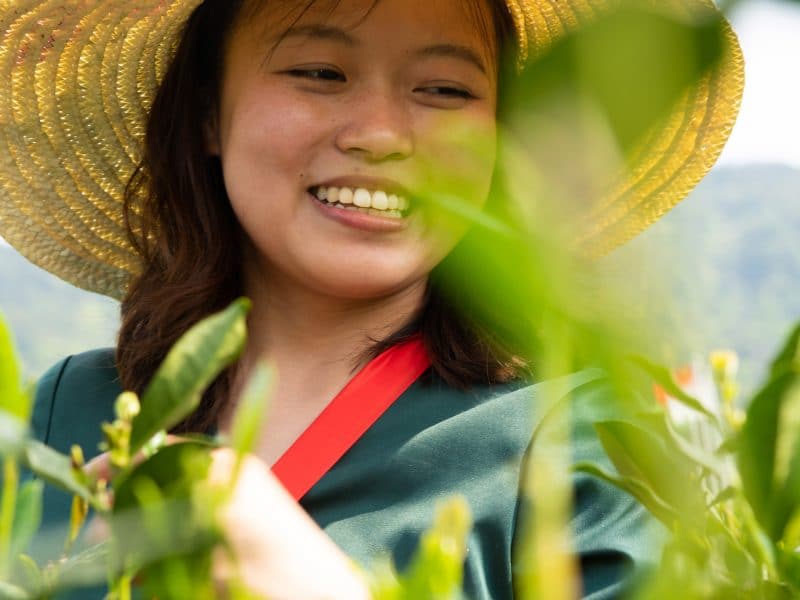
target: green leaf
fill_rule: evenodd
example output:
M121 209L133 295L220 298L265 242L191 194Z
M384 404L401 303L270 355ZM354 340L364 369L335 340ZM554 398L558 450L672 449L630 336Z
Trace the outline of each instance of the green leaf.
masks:
M669 369L651 362L643 356L635 356L630 359L642 369L672 397L687 407L700 413L716 423L718 418L711 412L698 400L684 391L675 381Z
M266 418L269 395L274 385L275 379L275 369L265 363L259 362L250 378L239 401L232 420L231 433L231 447L241 456L253 451L259 434L262 430Z
M679 519L678 513L642 480L632 477L623 476L611 473L595 463L587 462L578 462L571 467L574 471L586 473L605 481L626 492L638 500L649 512L671 530Z
M26 591L21 588L11 584L0 581L0 598L7 600L32 600Z
M773 375L770 381L756 394L747 411L747 419L740 433L737 458L745 496L751 505L757 520L765 528L772 539L777 541L789 517L785 512L775 513L776 493L780 493L780 486L775 487L776 458L779 429L779 421L783 402L790 390L797 383L797 374L788 369Z
M655 494L666 502L674 511L693 522L700 521L705 507L705 499L699 480L701 471L696 464L682 453L680 449L667 438L628 422L618 421L608 421L593 424L606 452L616 468L622 476L638 480L646 484Z
M21 452L27 439L28 429L26 423L17 416L11 413L0 410L0 455L10 456L14 456Z
M127 559L140 566L146 564L157 556L166 556L195 551L207 545L212 535L210 524L204 520L205 513L195 510L192 504L192 494L196 485L206 479L211 462L211 446L191 442L181 442L165 447L114 482L115 496L111 525L115 538L124 542ZM155 535L152 529L156 524L161 528Z
M567 135L584 121L575 111L561 112L557 111L559 99L580 98L578 105L590 106L605 119L620 148L632 150L638 141L668 110L686 89L719 60L725 41L721 15L709 10L692 23L651 10L625 5L621 9L605 11L588 25L565 37L517 77L511 76L504 78L510 88L501 91L501 96L510 99L512 114L529 113L521 119L541 117L544 109L556 134ZM542 151L554 148L552 139L530 140L535 143L543 142ZM588 164L587 157L571 156L577 165ZM527 127L520 130L526 137L532 133Z
M205 390L223 370L237 358L243 349L246 337L245 317L250 307L249 300L239 298L226 309L203 320L184 334L170 351L141 398L141 411L133 422L130 443L130 452L132 456L159 431L168 430L188 416L197 408Z
M12 556L24 552L40 527L42 518L42 500L44 488L44 482L32 478L21 485L17 497L12 534Z
M780 351L773 359L770 371L773 377L780 373L785 371L791 367L792 363L797 363L800 358L800 323L797 323L794 327Z
M27 424L30 417L31 405L30 399L23 389L21 381L21 372L14 348L11 333L1 312L0 315L0 410L15 416Z
M59 453L48 446L34 440L28 440L20 457L23 464L32 472L47 483L71 494L79 496L94 505L94 498L90 489L82 482L78 480L73 471L70 457Z

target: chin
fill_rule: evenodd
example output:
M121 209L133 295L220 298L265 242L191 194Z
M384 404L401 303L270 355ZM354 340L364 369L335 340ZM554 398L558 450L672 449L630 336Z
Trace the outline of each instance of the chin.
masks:
M427 273L398 275L394 277L387 273L379 273L371 272L367 269L363 269L358 272L349 272L339 271L334 273L328 272L323 278L316 278L314 287L322 294L344 300L355 300L364 301L373 299L378 300L401 292L427 279Z

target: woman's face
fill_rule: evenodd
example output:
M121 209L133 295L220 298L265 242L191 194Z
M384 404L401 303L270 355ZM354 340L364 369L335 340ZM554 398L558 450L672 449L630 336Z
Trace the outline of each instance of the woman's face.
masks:
M426 279L427 275L464 234L464 226L438 215L418 199L428 194L456 194L464 201L481 207L488 193L494 162L497 73L494 45L461 0L381 0L370 10L373 0L318 1L292 24L299 11L270 6L235 28L226 51L219 112L208 137L209 152L220 155L228 194L235 214L248 238L247 260L271 281L283 279L332 297L356 299L377 298L397 293ZM486 23L491 23L487 7L483 7Z

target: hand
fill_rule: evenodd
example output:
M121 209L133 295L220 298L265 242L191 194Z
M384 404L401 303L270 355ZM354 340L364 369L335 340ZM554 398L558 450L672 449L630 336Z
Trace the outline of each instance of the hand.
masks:
M288 493L264 462L253 456L248 456L244 461L230 501L221 512L220 519L228 543L237 560L241 580L250 590L274 600L289 599L320 599L365 600L369 598L369 592L350 560L316 524ZM214 451L209 478L212 483L227 485L236 460L236 454L227 448ZM229 580L234 566L223 549L218 549L214 558L214 576L217 581Z
M218 518L227 542L227 548L218 547L214 552L212 574L223 596L227 583L237 576L250 591L274 600L291 599L319 599L366 600L370 597L366 584L359 576L352 562L316 524L288 493L263 461L251 455L245 458L228 502L220 511ZM229 486L237 456L235 452L227 448L213 450L208 480L211 485ZM111 472L108 454L102 454L88 463L85 468L92 476L109 479ZM97 517L88 524L87 538L95 544L110 536L104 519ZM170 436L168 443L180 441L178 437Z

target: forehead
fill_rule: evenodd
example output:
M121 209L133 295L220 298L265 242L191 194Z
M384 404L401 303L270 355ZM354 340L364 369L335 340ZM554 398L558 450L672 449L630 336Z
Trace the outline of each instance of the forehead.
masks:
M492 11L489 6L490 0L244 0L243 9L240 13L239 26L254 30L259 38L274 44L284 39L288 32L311 25L323 25L349 32L353 35L374 33L379 36L392 35L411 38L428 36L430 42L445 40L470 45L491 62L496 56L498 44L495 33Z

